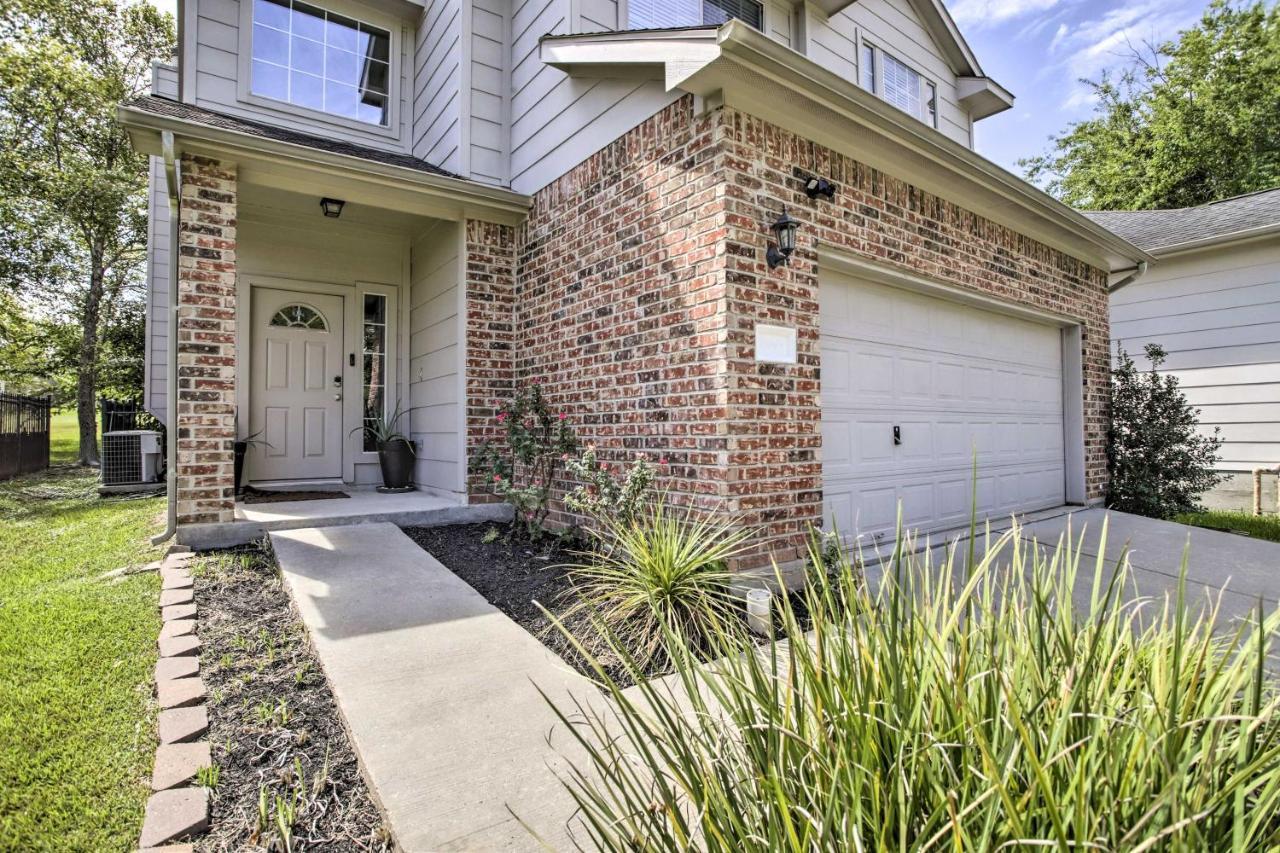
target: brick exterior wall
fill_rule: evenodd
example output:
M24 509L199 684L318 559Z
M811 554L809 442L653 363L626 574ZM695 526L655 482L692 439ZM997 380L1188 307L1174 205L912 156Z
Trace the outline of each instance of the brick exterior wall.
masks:
M516 235L515 301L471 297L471 275L491 276L493 254L471 251L472 227L468 228L468 368L470 445L482 439L507 360L473 362L487 339L507 345L505 317L514 323L512 371L516 382L541 381L553 405L569 413L584 440L596 443L604 458L621 462L643 452L671 461L664 484L675 499L708 511L726 511L761 531L757 552L740 567L798 558L808 524L821 522L822 507L817 255L819 243L966 289L1078 318L1083 326L1087 487L1089 498L1102 497L1106 479L1104 438L1108 401L1107 301L1105 272L782 128L729 108L695 117L690 97L653 116L536 194L530 216ZM753 333L757 320L797 327L800 363L790 366L755 363ZM803 223L791 265L770 271L765 262L769 225L784 205ZM834 202L809 200L801 191L804 176L825 175L839 186ZM482 295L492 282L484 279L474 289Z
M584 441L596 443L602 460L618 463L642 454L669 460L666 483L673 500L711 510L723 509L728 448L725 370L724 227L722 165L714 144L715 119L693 119L687 101L663 110L536 194L530 216L519 232L515 315L518 380L542 382L550 405L567 413ZM570 518L556 514L551 521L565 524Z
M234 516L234 495L236 280L236 206L237 178L235 165L186 154L181 159L181 219L179 227L177 352L178 363L177 508L179 524L230 522Z
M483 441L495 439L502 433L495 419L499 404L512 396L515 376L515 230L509 226L468 219L465 225L464 283L466 296L466 383L467 459ZM483 475L468 473L468 493L470 502L479 503L497 500L482 486Z

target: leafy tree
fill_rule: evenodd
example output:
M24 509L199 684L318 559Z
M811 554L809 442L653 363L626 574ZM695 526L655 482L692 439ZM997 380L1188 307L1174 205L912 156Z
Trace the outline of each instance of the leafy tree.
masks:
M146 239L146 158L133 152L115 114L118 103L147 90L152 60L171 57L174 44L173 18L142 2L118 6L113 0L0 0L0 199L0 285L16 291L49 318L73 323L80 336L74 353L81 464L97 463L95 404L100 379L103 335L121 302L140 289Z
M1150 209L1190 206L1280 185L1280 6L1257 0L1242 6L1229 0L1213 0L1196 26L1181 33L1176 40L1135 50L1132 66L1117 76L1104 74L1099 82L1086 81L1097 97L1094 117L1071 125L1065 133L1054 137L1048 154L1019 161L1030 178L1073 207L1103 210Z
M1224 478L1213 469L1222 443L1217 426L1210 437L1197 432L1199 410L1189 405L1175 375L1158 373L1167 353L1157 344L1148 344L1144 349L1151 368L1142 372L1127 352L1119 350L1112 372L1112 411L1108 437L1108 458L1111 478L1108 493L1108 505L1114 509L1157 518L1169 518L1178 513L1198 510L1198 496L1217 485Z

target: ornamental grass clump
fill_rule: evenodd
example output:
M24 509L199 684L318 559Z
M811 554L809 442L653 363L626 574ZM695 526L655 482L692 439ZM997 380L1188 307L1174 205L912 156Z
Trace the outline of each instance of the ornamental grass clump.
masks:
M964 548L968 555L933 563L901 536L880 580L861 581L847 557L837 571L816 574L804 597L812 627L806 639L754 647L738 633L714 633L719 660L705 665L698 655L677 652L678 684L650 681L625 694L600 670L612 700L609 710L585 704L557 709L590 757L563 780L578 802L585 834L600 849L755 851L1077 850L1273 850L1280 844L1280 728L1276 682L1265 663L1279 614L1259 612L1237 628L1217 624L1214 602L1134 599L1129 564L1084 566L1079 539L1068 533L1054 549L1027 544L1015 530ZM784 598L779 600L788 629L796 629L796 616ZM664 642L677 649L675 630L663 631Z
M751 532L724 518L699 516L687 509L672 506L660 495L650 506L623 520L606 515L596 516L592 536L598 548L582 554L583 562L568 569L577 596L560 618L580 624L590 622L604 637L607 645L620 643L635 674L641 675L670 664L673 644L680 655L706 646L712 636L735 636L741 623L741 605L730 589L729 559L745 549Z

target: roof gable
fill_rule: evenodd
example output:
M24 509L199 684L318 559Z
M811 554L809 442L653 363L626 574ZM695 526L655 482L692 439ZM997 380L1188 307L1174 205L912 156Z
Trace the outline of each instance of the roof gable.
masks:
M958 77L984 77L983 72L977 58L940 0L905 0L917 17L921 26L928 32L938 50ZM833 16L855 4L859 0L813 0L813 5L820 9L829 17Z

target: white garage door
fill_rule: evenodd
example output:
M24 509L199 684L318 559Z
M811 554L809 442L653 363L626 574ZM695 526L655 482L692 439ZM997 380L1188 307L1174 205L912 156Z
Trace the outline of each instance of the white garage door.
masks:
M977 307L835 274L825 274L821 284L823 470L826 525L834 521L841 532L881 539L894 530L900 501L905 527L924 533L961 527L968 523L971 501L973 455L976 447L978 470L977 497L979 517L1062 505L1065 487L1061 332L1059 328Z

